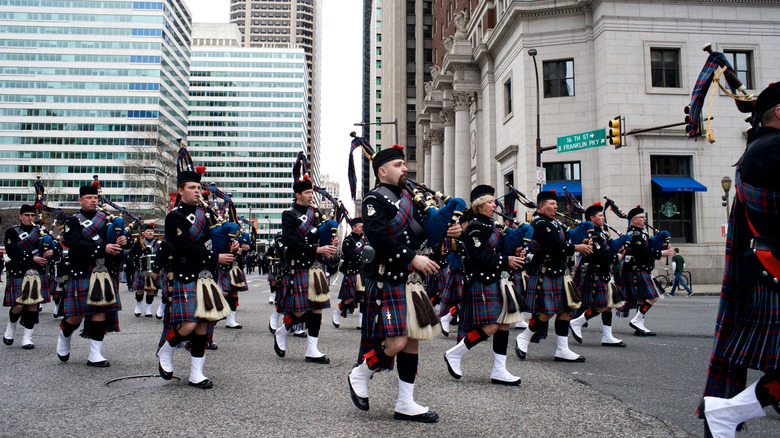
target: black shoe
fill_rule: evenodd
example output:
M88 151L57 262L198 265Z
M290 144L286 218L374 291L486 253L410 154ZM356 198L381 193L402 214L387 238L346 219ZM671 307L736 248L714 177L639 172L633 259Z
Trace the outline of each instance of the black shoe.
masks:
M513 381L506 381L495 379L491 379L491 383L499 385L510 386L518 386L521 384L521 380L519 377L517 380Z
M425 413L417 415L409 415L396 412L394 414L394 419L399 420L416 422L425 423L434 423L439 421L439 417L434 411L430 411Z
M94 362L88 361L87 364L87 366L96 367L108 367L110 366L110 362L106 360L102 360L104 361Z
M690 297L694 294L691 290L691 292L687 294L687 297Z
M585 357L581 356L579 356L575 359L567 359L559 357L555 356L557 357L554 357L554 361L559 362L574 362L578 363L581 362L585 362Z
M448 337L449 336L449 332L444 330L445 329L441 328L441 333L446 337Z
M26 350L30 350L35 348L34 344L26 344L21 347Z
M195 387L201 389L209 389L213 387L213 383L208 379L206 379L202 381L197 383L189 382L188 383L189 386Z
M171 380L173 376L173 372L166 372L161 366L158 358L158 370L161 378L165 380Z
M602 342L602 346L613 347L626 347L626 346L625 342L621 341L617 343L606 343Z
M141 313L135 313L135 317L140 317L141 315Z
M628 323L630 327L635 330L634 335L636 336L645 337L649 337L656 336L656 333L653 332L649 330L643 330L631 323Z
M572 336L577 343L581 344L582 342L582 337L577 335L574 331L575 330L570 330Z
M453 378L457 379L461 379L462 377L462 375L458 375L453 369L450 364L446 356L446 352L444 355L445 364L446 363L447 364L447 368L449 373Z
M144 316L147 318L150 318L154 315L152 314L145 314Z
M369 411L369 397L361 397L357 396L352 387L351 382L348 374L348 382L351 398L355 406L359 409L363 411Z
M156 319L161 320L163 319L163 316L159 316L155 315Z
M324 364L328 364L330 363L330 359L325 355L324 355L320 357L305 357L305 362L311 363Z
M218 349L218 348L217 344L212 341L209 341L206 348L213 351Z
M226 326L227 329L242 329L243 327L242 325L238 324L234 326Z
M3 338L3 342L4 344L9 346L13 344L14 340L15 339L8 339L4 337Z
M516 354L519 359L524 360L526 359L526 353L519 349L519 345L518 347L516 343L515 352Z
M281 349L278 345L275 335L274 338L274 350L277 355L277 356L282 358L285 357L286 351Z
M268 329L271 334L275 334L275 330L272 327L269 321Z
M299 338L307 338L308 336L306 332L304 331L305 332L298 333L294 333L293 336Z
M57 354L57 358L58 357L60 361L65 362L67 362L69 359L70 354L64 355L64 356Z

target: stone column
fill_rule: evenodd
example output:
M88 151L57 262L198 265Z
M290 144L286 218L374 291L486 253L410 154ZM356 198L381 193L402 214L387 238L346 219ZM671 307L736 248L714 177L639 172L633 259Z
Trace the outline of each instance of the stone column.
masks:
M426 186L431 187L431 140L428 138L424 138L422 144L422 148L424 153L423 176L423 182Z
M444 131L440 129L432 130L429 132L430 144L431 170L430 184L428 187L437 191L444 191L443 168L447 166L444 158L443 147Z
M444 124L443 137L443 146L442 173L442 178L443 194L450 196L454 196L455 182L455 176L453 164L455 157L455 124L454 111L450 108L446 108L441 111L442 120Z
M469 199L471 187L471 180L470 176L471 162L470 131L469 127L470 123L470 115L469 108L474 98L474 92L453 92L453 99L455 107L454 119L455 117L454 174L454 193L449 195L466 199Z

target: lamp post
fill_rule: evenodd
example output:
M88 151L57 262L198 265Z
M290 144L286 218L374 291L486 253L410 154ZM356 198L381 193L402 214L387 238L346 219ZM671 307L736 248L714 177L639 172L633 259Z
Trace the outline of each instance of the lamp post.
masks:
M538 53L536 49L528 49L528 55L532 57L534 65L535 76L536 84L536 95L537 99L536 118L537 133L536 138L536 166L541 168L541 152L540 125L540 92L539 79L538 68L536 58L537 53Z
M730 177L724 176L721 180L721 184L724 191L724 195L722 197L722 206L726 208L727 216L727 221L730 215L729 200L729 193L731 189L732 185L732 181Z

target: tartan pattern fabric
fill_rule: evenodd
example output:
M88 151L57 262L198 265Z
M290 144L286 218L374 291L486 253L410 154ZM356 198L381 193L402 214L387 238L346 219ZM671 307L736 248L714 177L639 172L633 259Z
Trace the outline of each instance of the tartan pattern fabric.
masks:
M206 227L206 221L205 210L201 207L197 207L195 213L195 220L192 224L189 230L190 237L193 242L196 242L204 235Z
M220 286L224 292L229 292L233 291L242 292L249 290L246 284L246 278L242 270L239 277L239 281L243 276L243 280L246 286L241 287L237 287L232 285L230 279L229 273L232 266L230 265L219 265L217 269L217 277L216 281Z
M449 271L447 267L443 267L436 274L426 277L428 278L427 282L426 291L429 297L441 297L442 294L449 275Z
M493 232L490 237L487 243L487 250L495 252L496 249L498 245L501 240L501 231L496 227L494 227Z
M406 328L405 319L406 315L405 284L391 285L385 283L381 291L379 290L375 279L368 279L365 284L366 300L366 306L362 328L363 336L369 339L382 339L395 336L406 336Z
M321 303L309 301L308 296L308 269L293 269L291 273L285 276L285 288L283 309L284 313L297 312L306 312L312 310L318 310L330 308L330 302L326 301Z
M525 297L529 306L528 313L538 313L550 315L561 313L569 313L571 309L567 306L564 284L564 276L556 277L547 277L538 272L529 275Z
M461 306L464 283L464 277L462 269L450 270L442 294L442 298L438 317L443 317L453 306Z
M580 292L582 302L582 306L578 310L583 311L589 308L600 308L607 307L608 303L608 290L607 286L610 279L609 277L605 278L596 275L591 277L587 280L582 276L582 263L580 262L577 267L574 276L572 280Z
M621 268L621 275L616 283L624 292L626 299L626 304L615 312L617 317L627 317L631 308L635 307L641 301L655 299L658 295L650 273L637 269L635 265L624 264Z
M161 271L158 274L157 281L159 288L161 292L161 296L167 296L168 290L168 281L169 283L167 271L163 270L159 270Z
M475 281L466 286L463 295L463 301L462 312L465 325L470 326L477 326L489 324L495 324L501 313L501 301L499 291L500 282L495 282L489 285L484 284L478 281Z
M82 237L86 240L91 240L94 236L98 234L103 227L107 224L108 218L106 214L101 211L97 211L95 215L91 220L92 223L87 227L82 228Z
M746 387L747 367L765 370L778 370L778 342L780 314L779 295L778 290L769 290L762 284L750 285L741 277L750 266L743 267L741 256L749 247L752 234L746 215L746 208L765 214L776 214L780 201L780 193L750 185L744 182L739 168L736 173L736 196L730 213L726 246L725 266L713 345L704 395L731 398Z
M307 208L306 215L306 220L300 223L296 230L299 238L305 241L305 237L308 232L314 227L314 208L310 206Z
M398 204L396 216L389 220L387 225L389 233L395 238L397 239L401 237L408 226L413 217L413 202L411 196L407 190L402 190L400 200Z
M138 292L139 291L144 291L146 294L145 287L145 278L141 275L140 271L136 270L133 274L132 281L132 286L131 290ZM159 281L160 277L158 274L158 280L153 280L157 287L161 288Z
M170 309L170 317L166 316L166 320L168 320L171 327L176 327L178 324L186 322L195 322L206 321L194 316L196 311L197 304L196 289L197 281L186 283L181 282L176 279L172 279L172 288L169 307Z
M3 307L11 307L17 305L16 300L20 296L22 289L23 277L16 278L18 277L6 276L6 283L5 294L3 302ZM43 298L43 303L49 302L52 289L52 279L46 275L41 275L41 294Z
M31 251L38 248L38 242L40 235L40 230L36 225L33 228L24 239L22 239L17 243L17 247L21 253L22 252Z
M87 305L87 293L92 270L83 278L69 278L64 286L63 295L64 300L63 311L64 317L77 316L83 316L106 312L106 328L107 332L120 332L118 322L118 312L122 309L119 292L119 283L118 279L112 276L111 279L115 289L116 303L106 306L97 306Z
M690 138L701 136L700 119L704 100L712 82L712 77L714 72L725 60L724 54L717 52L713 52L708 57L697 79L692 93L689 111L690 122L686 129Z
M342 281L338 296L338 299L343 301L357 298L358 293L356 289L357 283L357 274L345 274Z

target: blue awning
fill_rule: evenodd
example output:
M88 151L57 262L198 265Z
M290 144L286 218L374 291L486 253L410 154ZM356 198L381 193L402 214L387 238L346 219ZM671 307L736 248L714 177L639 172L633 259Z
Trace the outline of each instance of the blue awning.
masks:
M651 177L652 182L660 187L662 191L667 192L706 192L707 188L703 185L692 178L688 177L655 176Z
M559 197L564 197L565 193L563 189L565 187L569 191L575 196L582 196L582 186L580 181L566 181L564 182L550 182L544 185L543 188L544 191L555 190L558 194Z

